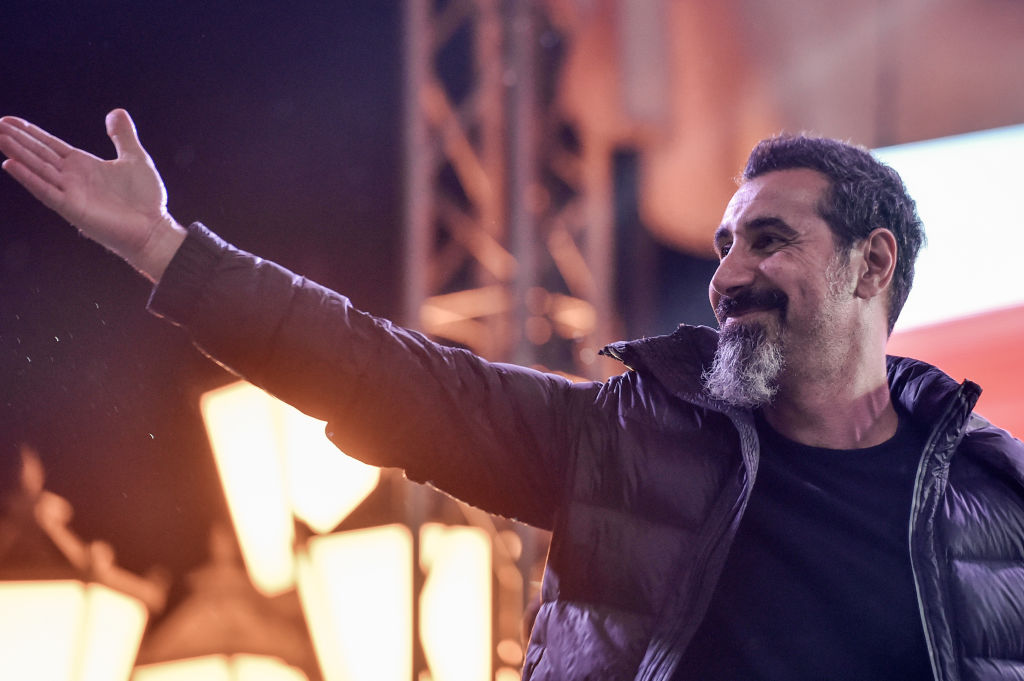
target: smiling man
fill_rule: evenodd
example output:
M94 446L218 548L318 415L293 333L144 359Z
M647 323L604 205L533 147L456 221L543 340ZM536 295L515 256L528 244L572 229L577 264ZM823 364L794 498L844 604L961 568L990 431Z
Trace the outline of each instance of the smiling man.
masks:
M912 282L913 266L924 237L914 206L897 175L861 150L829 140L779 137L762 143L754 150L744 174L745 181L728 205L714 241L721 262L710 284L710 299L720 324L719 348L705 382L711 395L739 407L761 408L772 425L806 443L837 447L855 447L876 444L894 434L897 420L889 399L884 358L886 341ZM834 229L824 217L842 190L860 198L850 210L862 212L841 229ZM897 234L904 246L897 248Z
M156 284L148 308L187 330L199 348L255 383L327 423L327 436L346 452L375 465L395 466L472 504L553 531L541 600L523 671L523 678L550 681L643 679L660 681L991 680L1024 677L1024 445L971 411L980 391L916 360L885 356L887 338L907 296L923 234L914 206L897 175L862 149L832 140L797 136L768 139L756 147L714 238L721 261L708 290L721 330L683 326L668 336L611 344L604 350L630 369L603 382L582 383L482 359L356 310L347 298L225 243L197 222L184 229L167 211L163 185L126 112L115 109L106 121L118 158L105 162L18 118L0 118L0 144L8 174L88 236L117 253Z
M928 679L932 674L906 538L915 486L917 454L925 449L927 431L905 411L901 417L891 399L884 351L889 332L906 298L923 233L913 205L897 175L862 150L830 140L789 137L763 141L750 156L743 183L727 207L714 241L721 262L710 283L710 298L720 324L718 347L704 381L710 395L739 408L754 409L759 441L758 478L708 612L676 674L676 679L837 678L862 679Z

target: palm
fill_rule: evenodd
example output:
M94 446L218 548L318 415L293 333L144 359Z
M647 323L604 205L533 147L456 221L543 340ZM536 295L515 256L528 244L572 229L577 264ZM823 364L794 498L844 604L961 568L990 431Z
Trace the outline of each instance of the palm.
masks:
M59 206L50 206L76 227L119 253L132 253L142 247L152 227L166 211L166 193L157 171L147 159L118 159L106 161L76 149L65 158L61 176L64 181Z
M9 158L3 167L33 195L78 228L87 236L129 259L139 253L161 221L169 217L166 212L166 194L161 179L148 155L138 142L132 123L126 112L118 111L108 117L108 132L117 148L118 156L115 160L103 160L70 145L25 121L9 117L0 120L0 148Z

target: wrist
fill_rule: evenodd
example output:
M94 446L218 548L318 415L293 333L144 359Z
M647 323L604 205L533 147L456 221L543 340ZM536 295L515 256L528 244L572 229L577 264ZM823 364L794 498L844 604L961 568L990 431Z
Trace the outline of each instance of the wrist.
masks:
M169 214L165 213L153 227L146 242L138 252L137 256L129 261L132 266L154 283L158 283L170 262L187 235L187 231Z

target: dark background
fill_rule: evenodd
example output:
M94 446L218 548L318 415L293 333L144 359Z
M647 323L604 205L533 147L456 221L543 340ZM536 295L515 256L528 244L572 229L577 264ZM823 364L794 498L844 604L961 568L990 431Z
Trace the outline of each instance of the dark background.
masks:
M393 318L400 311L401 243L401 4L396 0L350 0L326 2L70 2L7 0L0 5L0 114L16 114L103 158L114 154L104 129L104 115L115 106L128 109L168 188L170 211L182 224L199 219L230 241L343 292L368 311ZM71 527L84 538L112 542L120 565L139 574L159 565L177 576L205 560L210 522L227 516L198 410L198 396L232 378L193 349L182 332L143 311L151 287L125 264L88 241L5 176L0 178L0 453L0 489L9 488L20 445L29 444L39 452L47 472L47 488L71 501L76 513ZM654 244L635 216L635 159L626 149L617 162L619 242L618 298L626 310L647 310L643 319L625 319L630 333L666 333L679 321L709 321L704 290L712 266ZM645 305L628 305L640 295Z
M363 308L387 316L398 312L400 226L400 4L367 0L313 3L25 2L7 0L0 7L0 113L18 115L103 158L114 154L102 120L114 106L128 109L168 188L170 212L182 223L201 219L230 241L347 293ZM191 348L183 333L143 311L150 289L145 280L41 206L5 174L0 180L0 450L8 478L21 442L38 449L47 471L47 487L70 500L76 513L72 526L82 537L113 542L120 564L138 573L158 564L176 573L204 559L208 522L226 513L196 404L201 393L231 378Z

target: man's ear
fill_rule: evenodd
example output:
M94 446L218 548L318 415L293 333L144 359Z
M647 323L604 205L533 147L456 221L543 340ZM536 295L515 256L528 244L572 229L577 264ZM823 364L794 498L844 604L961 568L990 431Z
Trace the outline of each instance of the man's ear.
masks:
M856 296L866 299L873 297L887 289L893 277L897 258L897 246L895 238L892 232L884 228L879 228L872 231L861 243L859 247L863 257L863 268L858 279L855 291Z

